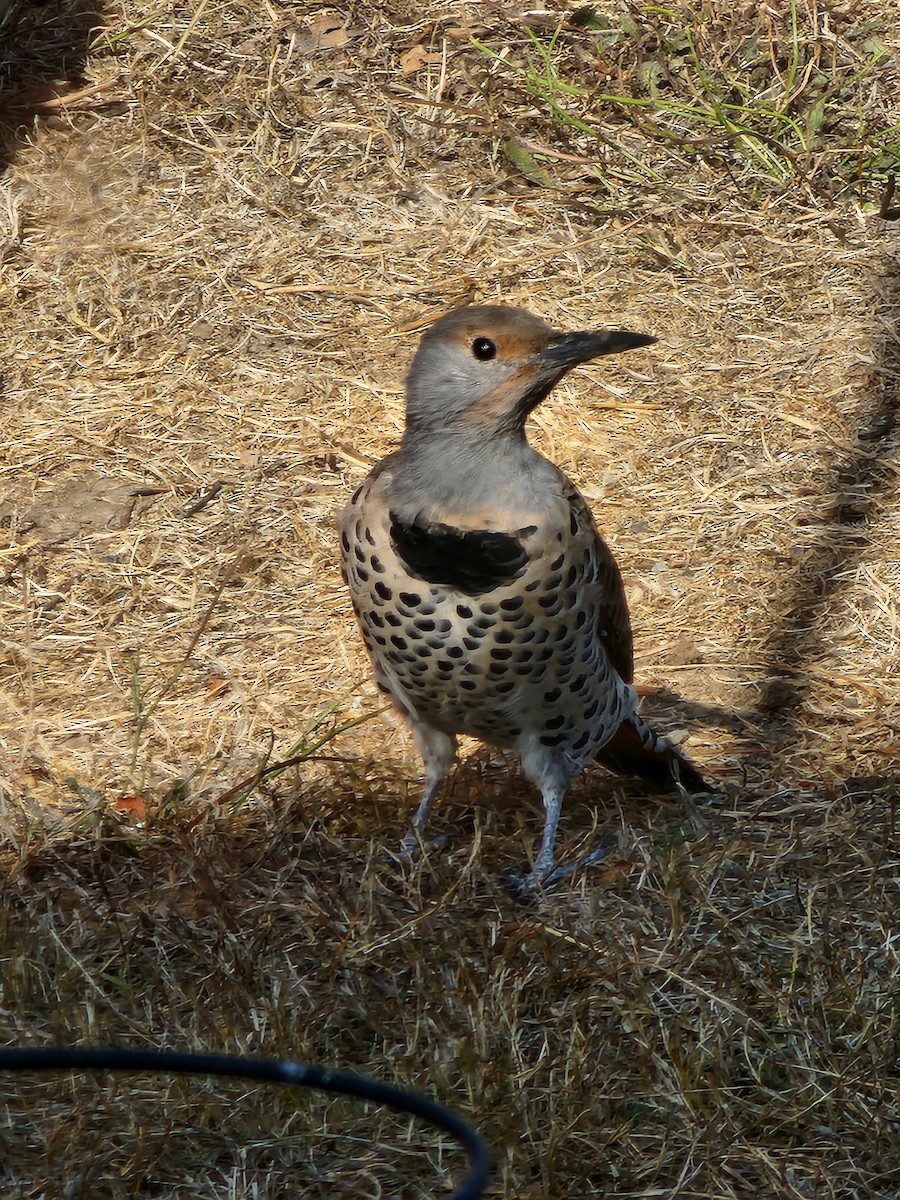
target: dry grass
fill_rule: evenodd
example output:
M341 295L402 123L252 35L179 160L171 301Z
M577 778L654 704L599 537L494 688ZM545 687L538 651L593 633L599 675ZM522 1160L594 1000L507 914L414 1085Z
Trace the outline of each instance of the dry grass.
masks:
M895 0L613 3L527 16L513 4L384 4L343 10L253 0L64 2L6 7L17 39L3 66L2 315L5 391L0 418L0 764L2 1023L4 1042L86 1041L278 1054L357 1069L425 1089L473 1117L494 1147L496 1197L886 1198L900 1190L898 958L898 457L899 226L876 215L900 148L899 7ZM500 879L530 855L541 821L532 792L484 750L469 756L433 822L446 847L412 868L393 855L416 791L418 766L407 739L378 707L337 570L331 513L402 428L402 375L423 321L469 298L523 304L565 327L615 323L660 335L653 352L573 376L536 417L534 439L589 496L630 584L641 682L659 724L690 731L690 751L726 792L722 804L686 809L594 772L565 808L559 850L572 856L602 829L614 837L609 859L531 909L512 902ZM3 1081L2 1188L8 1196L433 1196L456 1162L445 1144L382 1112L201 1082Z

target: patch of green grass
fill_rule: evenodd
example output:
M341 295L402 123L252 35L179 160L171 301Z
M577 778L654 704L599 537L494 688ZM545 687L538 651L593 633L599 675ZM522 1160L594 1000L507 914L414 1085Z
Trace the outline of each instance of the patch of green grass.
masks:
M704 163L727 176L745 199L761 203L790 188L814 200L856 186L861 178L883 180L900 159L900 123L882 101L891 89L877 86L890 67L888 50L873 28L862 23L837 35L793 0L784 14L765 25L731 14L716 19L706 5L688 4L677 7L632 4L615 24L588 9L578 10L576 25L562 19L552 31L524 29L524 42L517 48L475 41L476 48L492 61L491 88L502 85L523 91L543 122L564 139L578 139L580 150L599 159L588 171L609 190L616 190L607 164L614 158L647 180L674 177L672 157ZM635 153L625 144L629 134L638 133L658 154Z

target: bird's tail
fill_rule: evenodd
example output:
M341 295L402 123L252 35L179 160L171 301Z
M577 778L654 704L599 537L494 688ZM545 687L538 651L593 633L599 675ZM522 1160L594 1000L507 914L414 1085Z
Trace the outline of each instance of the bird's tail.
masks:
M690 793L710 793L715 791L703 778L695 766L664 738L656 733L636 713L621 723L613 738L596 754L596 759L605 766L619 773L637 775L661 790L683 789Z

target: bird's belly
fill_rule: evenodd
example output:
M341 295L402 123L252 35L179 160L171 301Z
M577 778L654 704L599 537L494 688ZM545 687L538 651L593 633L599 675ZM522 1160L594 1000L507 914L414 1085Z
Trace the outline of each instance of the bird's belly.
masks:
M381 678L403 708L411 709L417 718L450 734L465 733L497 745L512 745L524 734L534 734L543 745L563 750L576 761L585 762L609 739L622 717L626 690L609 666L597 633L598 617L595 604L583 595L562 589L547 602L546 592L536 597L522 591L521 584L477 599L427 586L422 592L394 594L390 601L364 609L362 623L368 648Z

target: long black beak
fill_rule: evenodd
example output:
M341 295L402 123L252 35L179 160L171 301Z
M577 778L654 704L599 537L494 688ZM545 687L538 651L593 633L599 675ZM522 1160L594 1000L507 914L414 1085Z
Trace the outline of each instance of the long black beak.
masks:
M658 340L654 336L624 331L583 331L562 335L540 351L539 358L549 369L563 372L579 364L600 356L652 345Z

